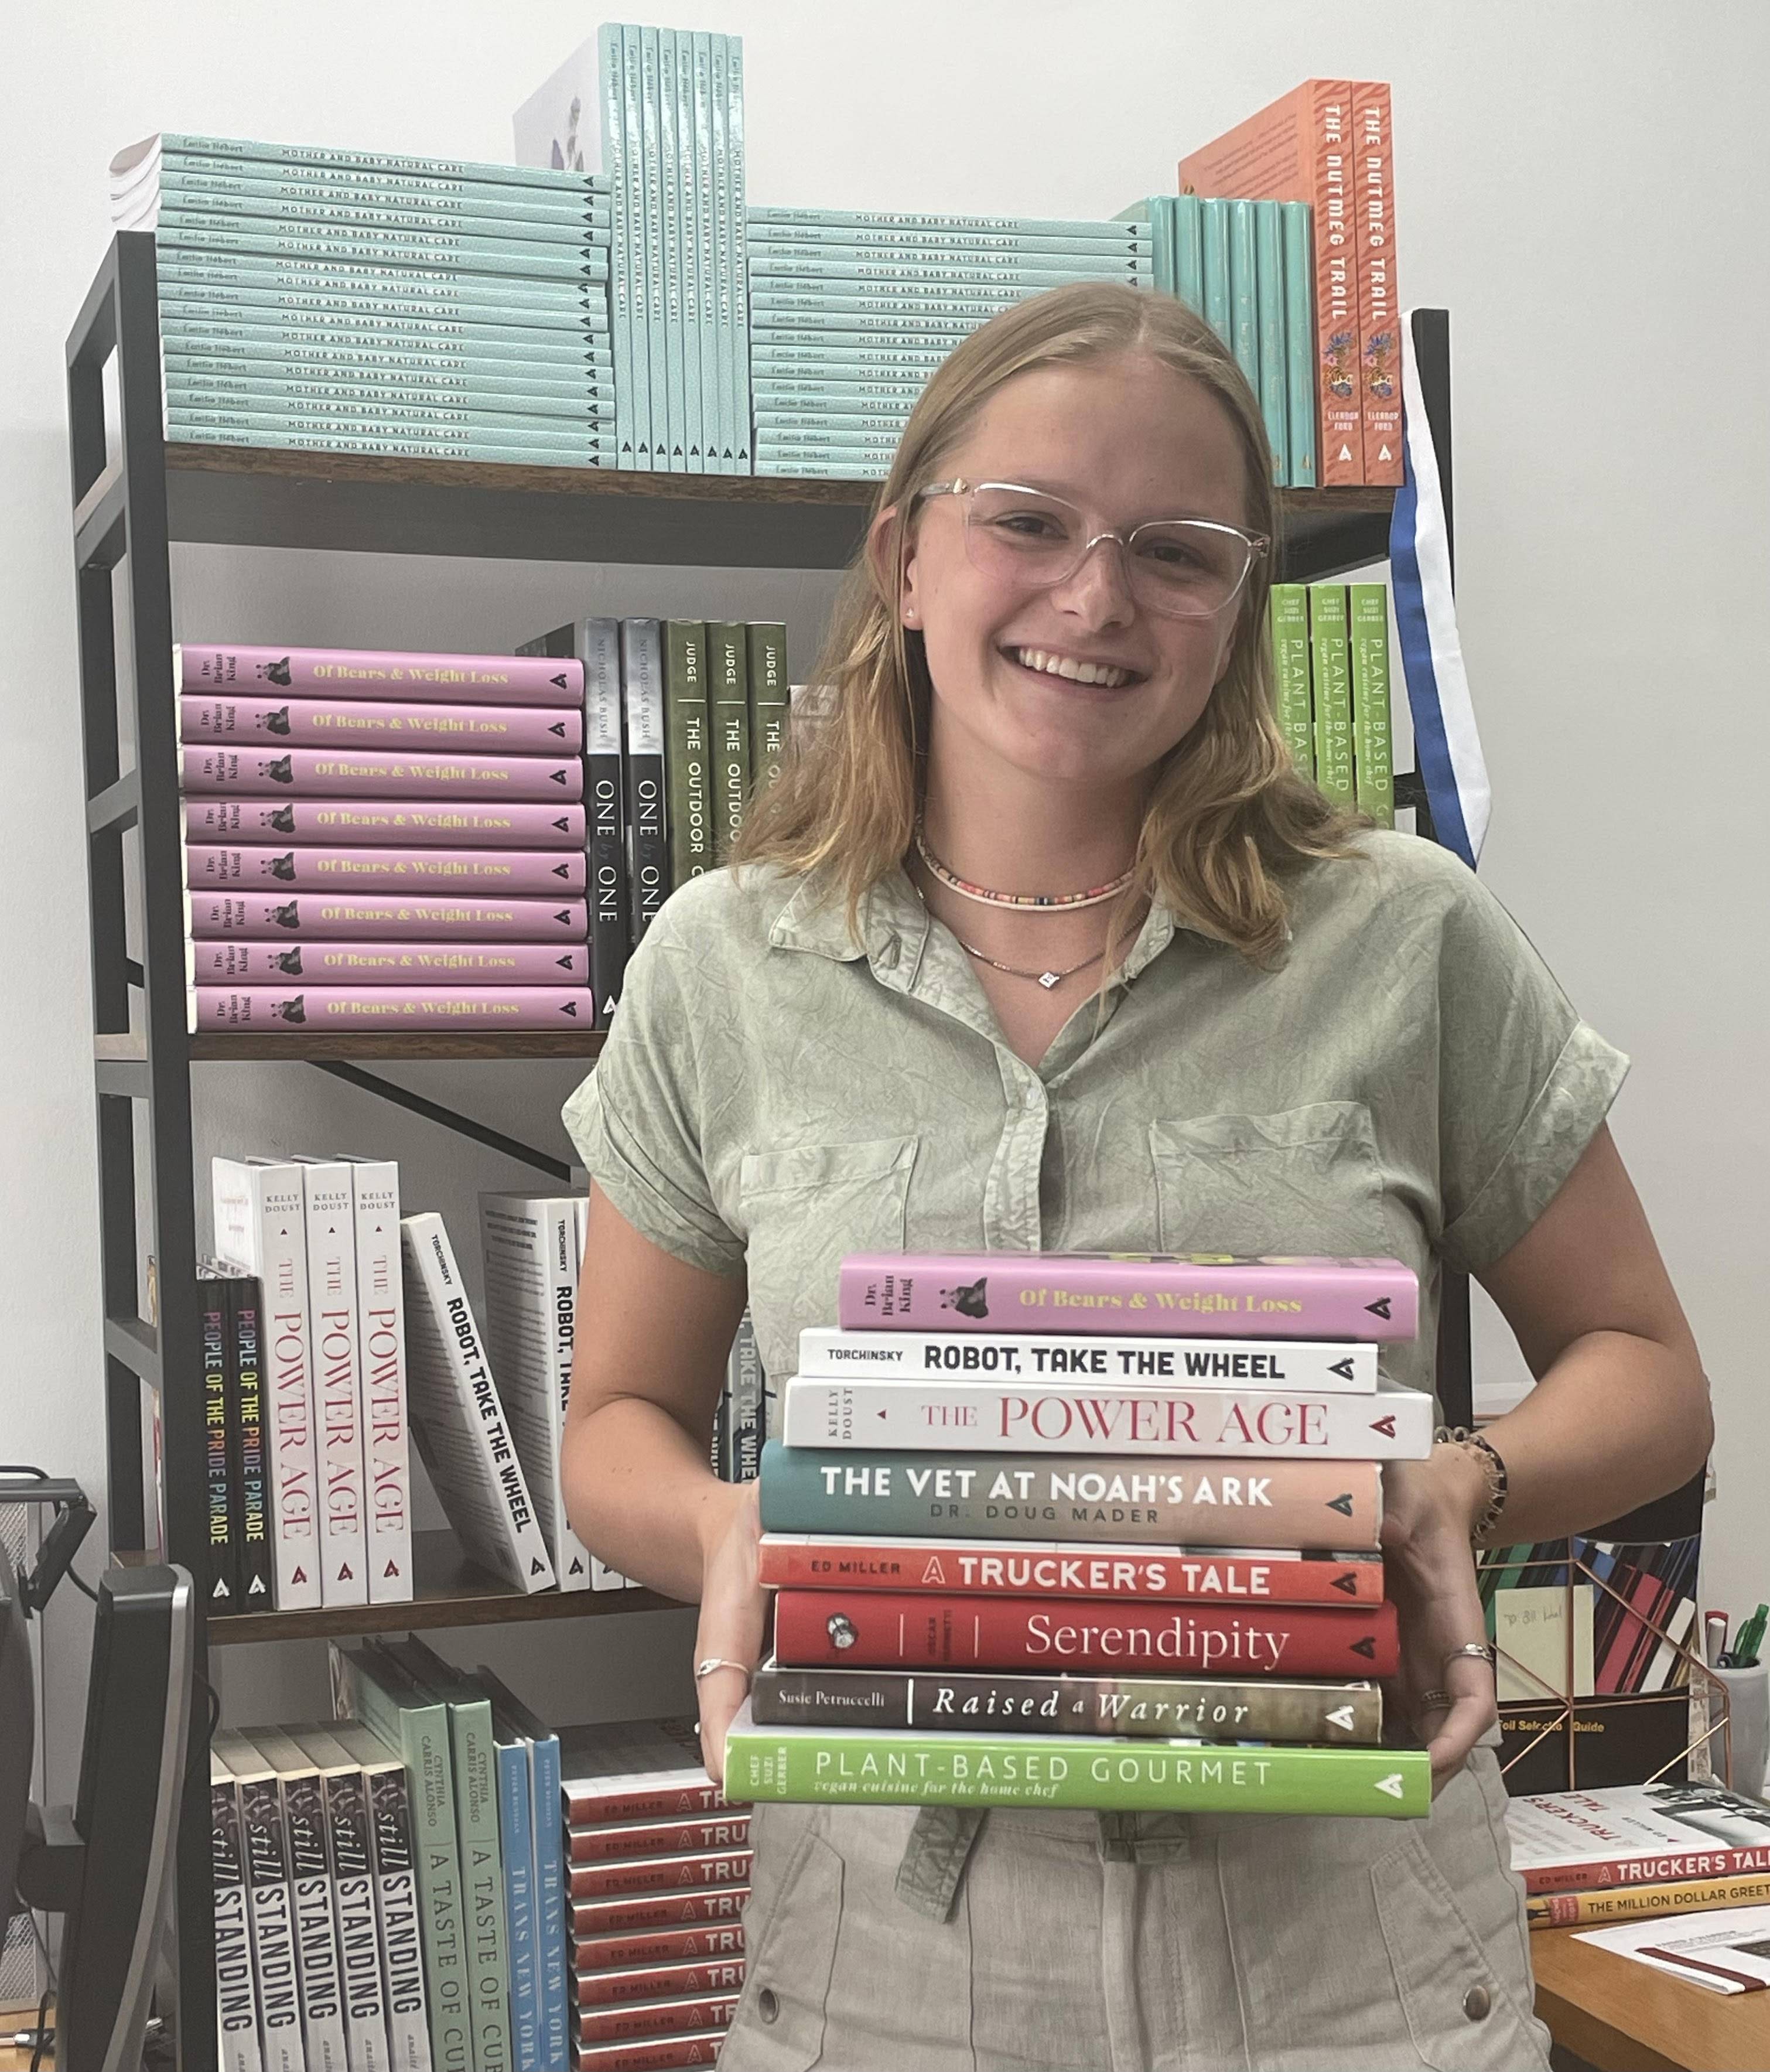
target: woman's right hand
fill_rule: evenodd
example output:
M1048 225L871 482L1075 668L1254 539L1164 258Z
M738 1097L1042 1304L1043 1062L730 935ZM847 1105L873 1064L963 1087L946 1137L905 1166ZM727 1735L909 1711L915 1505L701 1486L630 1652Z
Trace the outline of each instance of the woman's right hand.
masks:
M698 1679L696 1687L703 1762L715 1783L723 1786L725 1733L749 1690L751 1673L762 1660L766 1625L769 1593L758 1583L758 1544L761 1533L758 1485L753 1482L730 1486L729 1500L721 1491L722 1524L717 1516L709 1519L694 1658L696 1665L713 1657L743 1667L717 1667Z

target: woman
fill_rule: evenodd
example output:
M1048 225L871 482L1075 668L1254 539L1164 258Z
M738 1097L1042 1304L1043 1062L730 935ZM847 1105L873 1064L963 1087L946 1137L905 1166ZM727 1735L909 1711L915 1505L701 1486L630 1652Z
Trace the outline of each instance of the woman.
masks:
M695 1655L710 1770L763 1641L754 1490L712 1478L704 1440L745 1289L768 1375L790 1375L799 1329L833 1321L836 1261L855 1250L1218 1251L1396 1254L1422 1274L1427 1321L1390 1363L1399 1379L1429 1386L1438 1262L1472 1271L1503 1309L1541 1385L1478 1446L1452 1442L1386 1473L1385 1554L1405 1636L1401 1702L1429 1740L1438 1796L1427 1822L773 1806L756 1808L747 1980L722 2072L1019 2072L1542 2066L1520 1895L1506 1868L1492 1676L1468 1548L1476 1528L1518 1542L1583 1528L1683 1482L1709 1448L1707 1394L1689 1333L1604 1120L1625 1061L1578 1020L1514 925L1454 857L1412 837L1362 832L1292 772L1270 715L1263 623L1275 514L1258 404L1205 323L1171 299L1080 285L1016 305L955 351L915 408L818 671L822 708L746 828L739 863L680 890L647 933L598 1068L565 1110L593 1180L583 1313L566 1441L567 1492L578 1530L605 1560L701 1612Z

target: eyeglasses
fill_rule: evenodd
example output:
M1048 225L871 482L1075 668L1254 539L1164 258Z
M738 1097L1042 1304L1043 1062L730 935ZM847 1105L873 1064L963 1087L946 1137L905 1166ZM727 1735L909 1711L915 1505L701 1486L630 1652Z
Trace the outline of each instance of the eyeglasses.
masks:
M967 557L982 574L1029 589L1052 589L1077 574L1095 545L1110 539L1122 549L1127 585L1138 605L1155 615L1176 618L1203 618L1221 612L1238 598L1256 559L1268 552L1269 540L1215 521L1177 518L1145 521L1127 532L1090 529L1088 516L1068 500L1012 483L955 479L921 488L914 500L949 495L963 499Z

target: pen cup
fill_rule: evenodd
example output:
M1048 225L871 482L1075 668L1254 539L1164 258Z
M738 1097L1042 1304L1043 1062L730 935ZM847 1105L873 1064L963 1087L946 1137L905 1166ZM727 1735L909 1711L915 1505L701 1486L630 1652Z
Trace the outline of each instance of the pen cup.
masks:
M1726 1782L1731 1789L1751 1797L1761 1797L1765 1778L1767 1753L1770 1753L1770 1671L1761 1663L1747 1668L1709 1667L1705 1674L1725 1695L1727 1710L1726 1739L1717 1735L1715 1745L1718 1754L1724 1747Z

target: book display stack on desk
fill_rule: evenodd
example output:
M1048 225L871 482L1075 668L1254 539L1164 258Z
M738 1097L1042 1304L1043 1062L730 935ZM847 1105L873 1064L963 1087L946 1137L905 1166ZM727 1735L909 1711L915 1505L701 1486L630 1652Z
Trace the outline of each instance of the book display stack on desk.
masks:
M775 1589L774 1650L728 1741L728 1786L735 1798L1419 1815L1430 1803L1424 1751L1386 1745L1379 1679L1394 1672L1398 1642L1378 1552L1382 1460L1425 1456L1432 1441L1431 1399L1379 1376L1377 1345L1415 1332L1415 1276L1395 1260L1224 1260L984 1255L850 1257L841 1267L838 1330L805 1334L799 1373L785 1387L783 1440L764 1449L760 1577Z

